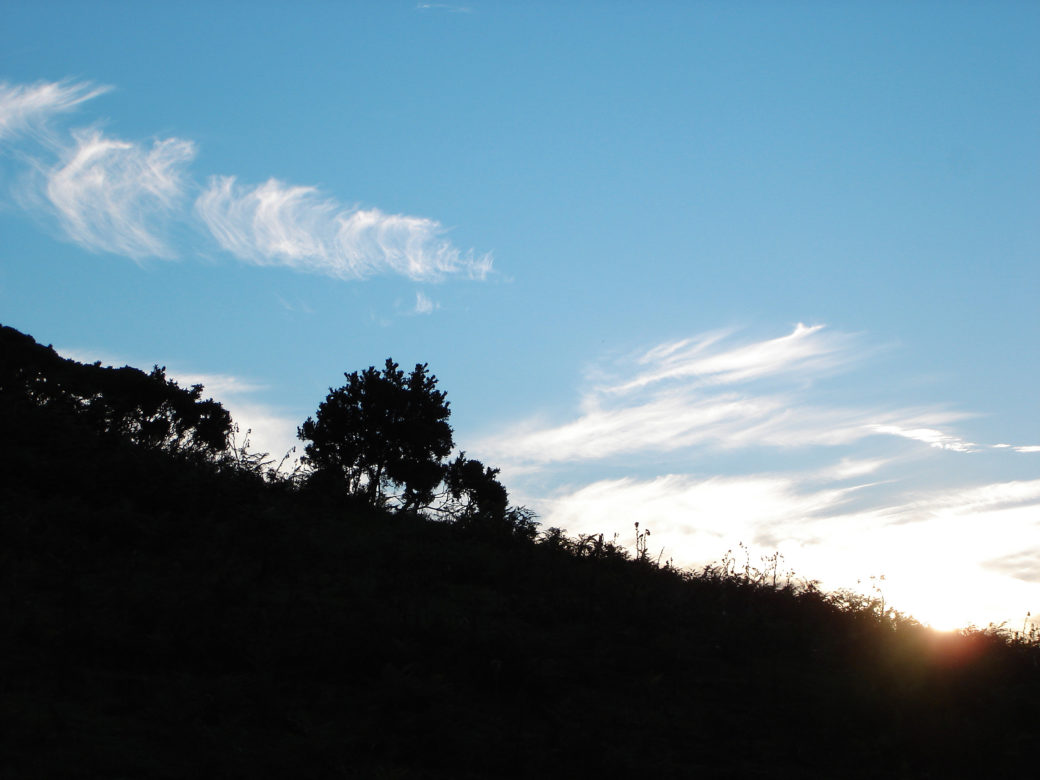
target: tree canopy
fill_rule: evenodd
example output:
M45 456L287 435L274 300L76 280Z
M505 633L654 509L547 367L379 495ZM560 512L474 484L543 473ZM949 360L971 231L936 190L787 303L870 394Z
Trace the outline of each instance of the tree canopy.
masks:
M128 365L120 368L102 367L100 362L85 364L59 356L53 348L40 345L32 337L6 326L0 326L0 393L11 409L18 405L41 408L84 424L102 434L121 437L139 445L176 452L214 456L226 449L232 429L231 416L221 404L211 399L202 400L203 385L197 384L185 389L166 377L165 368L156 365L149 374Z
M309 417L298 429L298 437L307 442L305 459L319 474L342 481L349 493L362 497L373 506L384 506L393 487L403 490L399 497L405 509L416 509L430 503L445 474L444 460L453 449L452 429L448 423L450 408L443 391L436 390L437 380L425 364L418 364L406 375L390 357L381 371L372 366L363 371L345 374L346 384L330 391L313 418Z
M447 468L444 482L451 497L457 501L465 501L458 513L463 519L492 518L497 520L505 517L508 504L508 494L506 489L497 479L500 470L496 468L486 467L480 461L466 458L465 453L461 453Z

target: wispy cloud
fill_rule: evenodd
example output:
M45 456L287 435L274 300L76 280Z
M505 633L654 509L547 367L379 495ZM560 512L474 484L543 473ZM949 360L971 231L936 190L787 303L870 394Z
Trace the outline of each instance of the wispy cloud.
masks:
M980 449L973 443L951 434L931 428L919 427L909 428L894 424L871 424L870 428L878 433L898 436L925 443L934 448L962 452L976 452Z
M380 274L398 274L417 281L436 281L452 275L483 280L491 270L492 255L460 250L446 236L447 231L437 220L345 205L309 186L288 185L273 178L255 187L240 186L234 176L213 176L203 188L188 175L187 167L196 155L193 141L170 137L149 143L111 138L96 129L77 129L62 134L52 130L49 121L108 90L85 82L61 81L22 85L0 84L0 139L12 156L27 164L31 173L17 199L32 211L43 209L55 216L64 235L89 250L110 252L133 258L177 256L173 235L187 237L192 251L204 251L212 238L222 248L244 262L262 266L281 266L352 281ZM182 203L190 190L201 191L192 214Z
M627 453L671 451L698 446L709 446L722 450L762 447L784 448L818 446L829 447L853 443L876 434L900 431L918 419L952 423L968 415L954 412L918 412L914 410L879 410L848 408L826 408L811 405L792 396L726 393L705 395L681 392L660 393L634 404L620 407L588 409L573 422L539 428L524 423L488 440L484 446L496 456L510 460L544 463L600 459ZM957 437L935 434L948 443L946 449L956 449ZM901 424L876 424L877 419L896 419Z
M550 500L545 515L545 522L577 531L591 531L596 524L600 529L623 528L638 519L663 541L666 535L678 534L726 540L734 539L760 543L763 530L802 521L809 517L825 513L840 505L852 488L804 491L797 476L785 474L764 474L706 478L687 475L669 474L645 480L628 478L598 481Z
M438 307L433 301L420 291L416 292L416 299L414 309L414 313L420 315L430 314Z
M196 202L196 211L221 246L243 261L259 265L281 265L345 279L362 279L378 273L397 273L415 280L434 280L458 273L474 278L484 278L490 269L491 257L462 252L443 237L444 229L438 222L426 218L386 214L376 209L349 209L331 198L322 196L315 187L288 185L274 179L252 188L239 186L233 176L213 177Z
M1040 584L1040 547L1035 547L1029 550L1013 552L985 562L984 567L1007 576L1027 582Z
M838 463L824 468L818 471L819 476L826 481L840 481L862 477L876 472L891 461L886 458L857 458L843 457Z
M182 386L203 385L207 396L212 396L219 399L228 396L235 396L255 393L265 389L264 385L233 375L221 374L197 373L178 371L172 371L168 374Z
M739 542L747 543L751 565L760 565L759 556L779 551L798 574L820 578L828 588L857 587L857 579L886 574L886 595L895 606L943 627L1021 616L1040 600L1040 582L1027 582L1040 563L1013 557L1025 542L1034 546L1040 532L1040 480L986 482L973 466L1001 449L1028 453L1033 446L975 444L956 432L958 422L974 415L940 406L888 406L847 395L835 401L834 388L822 381L840 368L852 370L869 350L858 337L800 325L787 335L760 341L740 341L733 332L713 332L659 345L627 360L594 367L573 418L552 424L529 420L477 442L472 451L502 467L517 496L540 511L544 525L563 527L571 533L620 533L619 541L631 543L634 521L652 530L652 546L680 565L697 566L716 561ZM565 468L571 483L561 488L546 487L546 475ZM791 447L802 447L795 467L789 455Z
M1004 619L1018 620L1040 600L1040 561L1035 548L1028 554L1021 553L1024 540L1036 541L1040 526L1040 480L986 484L959 491L935 490L921 494L892 495L865 483L851 486L830 483L830 469L813 472L767 473L708 478L673 474L647 479L601 480L541 501L543 523L565 528L572 534L618 532L621 543L632 544L633 522L652 531L651 546L680 565L695 567L718 560L741 541L747 545L750 565L761 566L760 557L778 551L797 574L822 579L825 588L858 588L871 575L886 574L885 595L891 605L944 628Z
M474 12L471 7L451 4L439 3L432 3L422 2L417 4L416 9L422 11L440 11L450 13L461 13L466 14Z
M1040 503L1040 479L1012 481L988 484L935 494L925 504L926 510L935 515L943 514L951 512L962 515L1020 507ZM1040 530L1040 513L1034 517L1038 532Z
M839 484L829 466L815 471L796 471L708 477L672 474L641 480L629 478L599 481L571 490L567 490L546 501L545 521L580 531L622 527L636 520L654 523L654 533L712 537L729 541L737 539L760 545L783 546L785 541L806 545L820 544L839 527L847 533L887 532L907 536L904 526L927 524L965 530L973 520L1001 513L1020 544L1022 530L1040 531L1040 480L989 483L961 490L938 489L894 496L877 483ZM873 491L878 495L861 501L862 493ZM948 544L937 536L932 544L944 547ZM706 553L700 552L686 558L695 561Z
M173 138L156 141L149 146L106 137L97 131L77 131L72 134L75 142L59 163L46 171L45 194L67 236L87 249L114 253L137 259L149 256L170 257L177 255L165 240L169 221L181 208L186 186L185 167L195 156L195 146L189 141Z
M314 309L305 301L301 299L292 300L288 300L284 297L276 294L276 298L280 306L287 312L308 315L314 314Z
M648 367L633 378L612 389L622 391L637 389L669 379L695 379L703 383L728 384L747 381L781 373L818 373L850 362L854 356L849 348L853 340L850 335L825 331L823 325L808 326L799 323L790 334L778 338L761 341L722 351L712 349L730 333L713 332L690 339L657 346L640 357L638 363Z
M30 85L14 85L0 81L0 142L23 135L44 136L49 119L58 114L70 111L82 103L108 91L108 87L94 85L88 82L65 81L41 82Z
M1025 445L1017 446L1004 443L993 445L991 446L995 449L1009 449L1012 451L1020 453L1040 453L1040 445Z
M853 363L865 353L853 337L799 324L788 336L725 348L724 334L714 333L656 347L635 360L634 379L623 375L634 367L622 366L621 375L584 391L576 419L554 425L523 422L486 440L480 449L501 460L521 464L595 460L628 453L673 451L696 446L730 450L754 447L836 447L880 434L912 438L951 450L970 451L966 441L938 429L970 416L960 412L930 409L860 407L815 403L803 387L807 381ZM765 377L788 386L764 391L757 383Z

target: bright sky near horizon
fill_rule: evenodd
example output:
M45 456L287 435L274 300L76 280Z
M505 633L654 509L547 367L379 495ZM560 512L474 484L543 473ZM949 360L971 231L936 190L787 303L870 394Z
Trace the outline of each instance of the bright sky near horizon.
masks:
M779 550L798 575L863 590L882 573L887 602L941 628L1007 620L1013 629L1040 606L1040 7L1034 2L706 2L36 3L0 2L0 320L77 359L167 368L182 381L202 381L264 448L279 454L294 444L295 428L348 372L393 358L405 366L427 361L452 403L456 442L471 456L500 467L511 497L572 534L601 531L631 545L636 520L677 564L700 566L744 542L756 558Z

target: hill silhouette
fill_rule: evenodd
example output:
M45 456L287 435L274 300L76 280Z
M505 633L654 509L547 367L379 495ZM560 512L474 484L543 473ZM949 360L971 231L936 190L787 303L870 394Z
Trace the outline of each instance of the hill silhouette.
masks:
M634 556L601 536L572 539L555 529L524 535L372 507L326 485L278 478L241 453L174 425L156 438L99 413L104 396L51 395L25 380L15 349L0 352L0 645L0 776L13 778L356 777L362 778L691 777L987 777L1033 769L1040 740L1040 650L1032 639L990 630L940 635L863 598L827 593L728 563L694 573L658 565L641 550ZM51 388L48 370L71 363L46 357L35 375ZM26 336L4 329L5 345ZM206 406L212 420L223 420L217 406ZM28 355L46 348L22 341Z

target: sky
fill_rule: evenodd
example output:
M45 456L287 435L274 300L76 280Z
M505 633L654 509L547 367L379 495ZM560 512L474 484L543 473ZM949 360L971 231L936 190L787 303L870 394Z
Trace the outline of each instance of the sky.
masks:
M1040 609L1040 88L1040 5L1030 2L465 2L34 3L0 0L0 320L79 360L166 368L182 382L199 382L230 410L255 447L279 456L296 444L295 429L348 373L392 358L405 367L427 362L451 402L456 444L469 455L499 468L512 500L573 535L598 532L634 547L634 522L651 531L649 550L678 565L698 568L733 551L741 563L779 552L785 569L830 588L880 589L887 603L941 629L1006 621L1015 630Z

